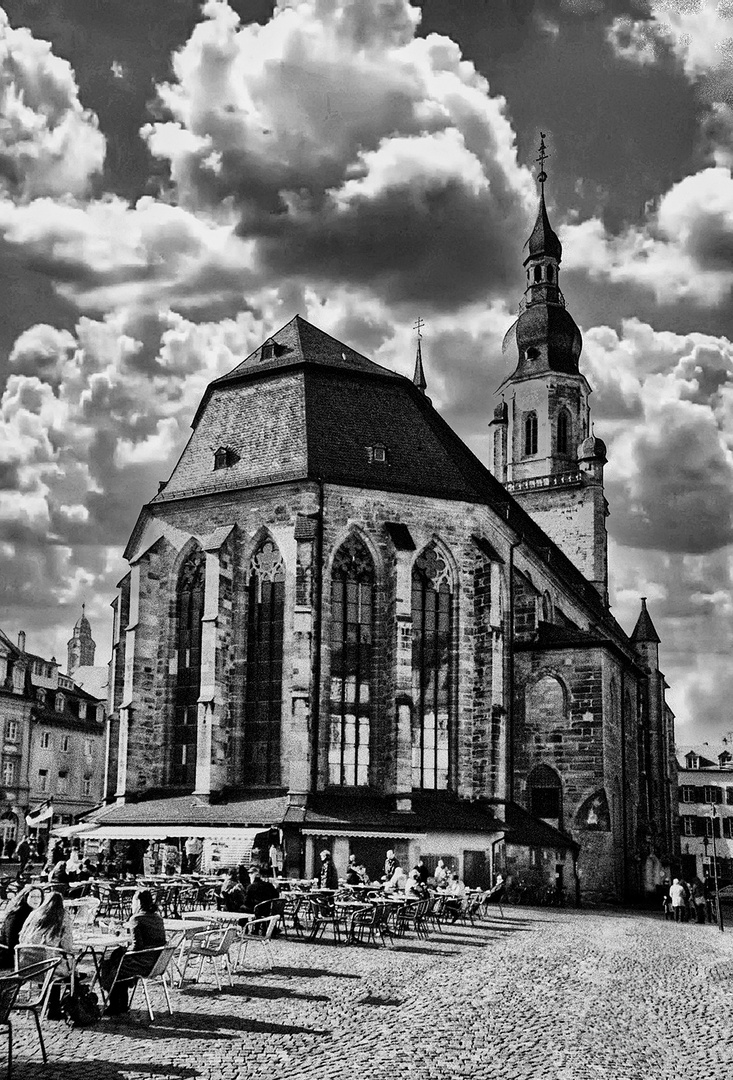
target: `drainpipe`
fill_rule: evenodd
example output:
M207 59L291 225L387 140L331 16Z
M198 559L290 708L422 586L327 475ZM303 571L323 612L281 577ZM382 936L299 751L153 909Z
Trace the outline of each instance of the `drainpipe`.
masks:
M318 791L320 715L321 697L322 647L323 562L324 534L324 485L323 480L321 476L317 478L318 490L318 509L315 554L316 572L314 586L313 651L312 675L313 683L311 715L312 735L311 764L311 792Z

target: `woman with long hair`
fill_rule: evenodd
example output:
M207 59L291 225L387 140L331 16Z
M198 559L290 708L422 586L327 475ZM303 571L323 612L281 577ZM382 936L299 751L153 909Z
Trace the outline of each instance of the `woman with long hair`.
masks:
M129 944L115 949L102 963L101 974L101 984L109 992L106 1013L113 1016L128 1013L128 992L135 984L138 977L147 975L155 965L160 954L147 952L144 956L137 955L143 950L159 950L165 947L167 941L164 921L157 909L152 892L144 887L135 893L132 903L132 914L126 925L129 936Z
M43 904L26 919L19 936L18 945L29 945L46 946L68 953L74 953L74 945L71 919L63 904L62 894L57 891L53 891L48 894ZM63 972L63 962L57 969L57 975ZM70 967L66 964L67 974Z
M19 941L19 936L24 925L28 918L35 909L29 902L32 893L37 894L41 891L31 886L26 886L14 895L3 912L2 924L0 928L0 968L6 969L15 967L15 947ZM41 903L43 898L41 892Z

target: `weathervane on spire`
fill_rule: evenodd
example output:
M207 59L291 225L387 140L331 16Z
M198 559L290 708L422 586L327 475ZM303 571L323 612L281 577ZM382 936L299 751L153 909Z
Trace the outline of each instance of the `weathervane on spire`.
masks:
M546 151L545 136L545 132L540 132L541 137L541 141L538 153L537 161L540 165L540 171L538 175L538 180L542 186L542 190L544 193L544 184L547 179L547 174L544 168L544 163L549 156Z
M424 395L428 384L427 383L424 372L421 350L421 341L422 337L421 330L425 323L419 315L413 327L417 332L417 346L415 367L413 377L413 382Z

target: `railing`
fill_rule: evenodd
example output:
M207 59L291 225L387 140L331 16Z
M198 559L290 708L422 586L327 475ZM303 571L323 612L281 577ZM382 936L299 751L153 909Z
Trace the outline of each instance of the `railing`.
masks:
M505 487L512 493L534 490L580 485L582 481L582 473L578 470L574 471L529 478L506 482Z

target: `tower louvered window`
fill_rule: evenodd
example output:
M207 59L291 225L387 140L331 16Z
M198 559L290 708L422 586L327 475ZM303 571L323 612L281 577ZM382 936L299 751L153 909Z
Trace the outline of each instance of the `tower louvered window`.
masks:
M201 622L203 614L205 574L205 557L203 551L196 549L191 553L182 567L179 579L177 602L177 639L176 644L177 670L174 700L174 721L170 744L170 778L172 784L193 787L195 782L198 706L201 675Z
M368 784L373 687L374 564L367 548L357 537L351 537L337 552L333 565L331 587L331 668L329 766L329 780L331 784L359 786Z
M281 555L274 542L266 541L253 556L250 563L248 594L247 651L245 697L244 782L255 785L279 785L281 775L281 744L283 645L285 572Z
M570 438L570 426L568 412L563 408L559 413L557 419L557 452L561 454L567 454L569 450Z
M529 412L525 418L524 433L524 452L526 456L537 454L538 446L538 429L537 416L535 412Z
M412 576L412 674L414 706L412 736L412 786L421 789L446 789L449 783L450 747L453 716L452 690L453 674L453 603L451 575L444 557L435 545L431 545L416 560Z

